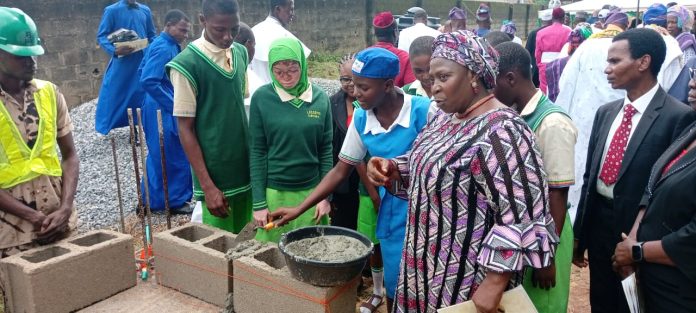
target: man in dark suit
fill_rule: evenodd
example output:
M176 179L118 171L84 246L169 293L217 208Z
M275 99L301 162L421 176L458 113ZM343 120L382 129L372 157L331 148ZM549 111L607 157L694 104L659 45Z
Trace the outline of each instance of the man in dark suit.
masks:
M608 52L606 69L607 79L614 89L626 90L626 98L603 105L596 113L589 143L584 181L574 228L576 244L573 263L581 267L588 266L583 254L588 251L590 271L590 300L593 312L629 312L618 275L612 271L611 259L616 244L622 240L621 233L629 233L638 213L639 203L648 182L650 170L657 159L689 124L694 121L693 111L666 93L657 82L657 76L666 54L666 47L660 35L652 29L632 29L616 36Z

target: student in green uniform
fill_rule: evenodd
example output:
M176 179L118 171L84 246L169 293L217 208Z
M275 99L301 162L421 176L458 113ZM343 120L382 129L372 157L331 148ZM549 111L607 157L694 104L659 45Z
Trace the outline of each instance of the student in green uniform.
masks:
M268 221L269 213L280 207L295 206L301 203L313 190L333 166L332 146L333 128L330 99L321 88L310 83L307 76L307 67L305 55L300 41L293 38L276 39L271 45L268 57L272 83L263 86L256 90L251 99L250 115L251 151L251 174L253 190L253 215L257 226L264 226ZM284 227L267 230L261 229L257 232L256 239L262 241L278 242L282 233L294 229L319 223L328 225L329 201L323 198L318 204Z
M495 47L500 54L498 75L495 92L496 98L506 105L514 108L527 123L536 135L542 157L544 169L547 175L549 191L549 207L560 239L554 262L550 267L539 269L527 268L523 285L539 312L544 313L566 312L569 294L570 276L570 268L573 244L573 231L567 211L568 188L575 183L574 166L574 148L577 137L577 129L563 109L553 103L533 84L531 69L531 55L520 45L513 42L504 42Z
M430 36L423 36L415 39L412 43L409 49L410 65L417 80L410 84L406 85L402 88L406 94L430 98L432 94L431 92L432 82L431 77L429 73L430 69L430 61L432 53L432 46L435 38Z
M181 143L192 167L194 182L194 196L202 207L203 223L237 233L251 220L251 190L249 168L248 127L243 104L245 75L249 57L244 46L233 41L239 29L239 7L236 0L204 0L199 20L205 31L202 37L192 42L166 66L174 88L174 103L173 114L177 119Z

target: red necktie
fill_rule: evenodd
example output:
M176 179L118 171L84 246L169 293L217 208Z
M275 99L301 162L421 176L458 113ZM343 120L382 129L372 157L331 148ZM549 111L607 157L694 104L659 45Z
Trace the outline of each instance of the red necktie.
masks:
M624 108L624 114L620 125L615 132L610 144L599 178L601 180L607 185L613 185L617 180L628 141L632 126L632 118L636 112L636 110L631 104L627 104Z

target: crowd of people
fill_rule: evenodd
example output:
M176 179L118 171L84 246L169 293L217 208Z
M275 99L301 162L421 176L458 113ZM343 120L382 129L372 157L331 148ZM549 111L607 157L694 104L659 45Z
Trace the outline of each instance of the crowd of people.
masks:
M629 312L621 280L637 272L646 312L693 312L696 305L696 203L689 184L696 181L696 80L691 79L696 61L693 12L677 3L652 5L638 18L610 4L592 13L576 12L571 19L556 0L538 14L542 25L528 34L524 47L514 21L502 21L500 30L492 30L491 8L482 3L474 13L477 27L467 31L467 10L454 7L440 30L429 27L426 9L410 8L415 25L400 31L391 12L379 12L372 21L376 43L344 56L338 64L340 90L331 96L309 80L307 59L312 51L287 29L295 18L293 0L271 0L268 18L251 28L242 22L237 0L203 0L199 17L203 33L183 47L191 32L192 19L177 9L166 13L162 32L157 36L149 7L133 0L120 0L105 9L96 40L110 57L97 105L96 130L102 134L126 125L126 108L142 106L147 155L149 206L156 212L165 209L156 111L162 111L169 201L175 213L192 214L192 220L237 233L250 222L259 226L255 239L277 243L283 233L308 225L329 224L358 230L376 245L368 264L374 284L372 296L360 306L360 313L371 313L385 303L390 312L430 312L471 299L479 312L496 312L503 293L521 284L540 313L567 312L571 264L589 268L591 312ZM75 227L74 198L79 167L67 105L56 85L35 78L36 57L44 53L34 21L20 10L0 7L0 200L0 258L69 236ZM123 28L150 42L144 51L114 42L112 34Z

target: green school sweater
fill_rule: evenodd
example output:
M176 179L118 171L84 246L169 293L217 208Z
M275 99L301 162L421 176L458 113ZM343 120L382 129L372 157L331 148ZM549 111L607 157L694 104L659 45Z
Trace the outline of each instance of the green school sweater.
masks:
M206 167L215 185L228 197L250 190L248 126L243 101L244 93L245 75L248 62L248 56L244 46L234 42L232 51L234 68L232 73L226 72L207 57L197 48L191 44L166 65L167 71L175 70L181 73L191 84L196 92L196 104L195 131L203 156ZM194 197L199 200L205 199L199 180L194 173L193 177L194 187Z
M252 97L249 117L251 178L254 210L266 209L266 187L282 191L294 191L310 189L316 186L333 165L332 146L332 120L329 97L317 85L311 85L313 95L311 103L304 103L298 108L287 102L282 102L271 83L256 90Z

